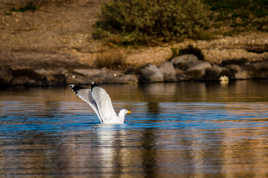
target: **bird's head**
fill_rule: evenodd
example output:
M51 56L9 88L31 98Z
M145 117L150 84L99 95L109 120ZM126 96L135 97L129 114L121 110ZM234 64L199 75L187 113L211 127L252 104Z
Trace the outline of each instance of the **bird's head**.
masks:
M126 113L127 114L131 114L131 111L126 109L121 109L118 115L119 115L120 118L124 120L125 118Z

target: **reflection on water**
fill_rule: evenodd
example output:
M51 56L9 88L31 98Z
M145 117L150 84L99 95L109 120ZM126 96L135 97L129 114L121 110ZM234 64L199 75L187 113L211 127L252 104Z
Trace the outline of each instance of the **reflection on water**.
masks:
M0 92L0 176L51 177L63 176L82 177L184 177L190 176L201 177L268 177L268 86L267 81L250 82L245 80L225 86L217 84L193 83L189 82L176 84L157 84L141 86L109 85L103 87L110 93L116 110L124 107L132 110L133 114L127 116L127 124L119 125L100 125L96 116L87 105L74 96L69 88L63 89L11 89Z

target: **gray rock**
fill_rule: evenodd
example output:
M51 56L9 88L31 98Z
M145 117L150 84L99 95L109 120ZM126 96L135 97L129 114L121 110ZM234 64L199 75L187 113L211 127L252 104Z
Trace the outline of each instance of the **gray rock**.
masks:
M154 65L150 64L140 69L141 79L142 81L155 82L162 82L164 81L164 77L163 73Z
M55 85L64 85L66 82L66 78L65 73L68 72L64 69L58 68L60 69L55 70L47 69L39 69L34 71L35 73L39 75L42 79L43 80L42 85L46 85L50 86Z
M231 71L229 72L232 73L231 78L234 79L240 80L243 79L248 79L252 78L249 76L251 75L248 70L247 70L245 66L243 66L235 64L230 64L232 65L227 65L226 68L227 68ZM253 68L251 66L251 65L249 67Z
M36 86L42 86L45 80L44 80L43 76L37 73L31 68L23 68L19 69L13 69L12 72L13 78L11 82L11 85L19 85Z
M246 67L250 68L250 71L251 78L256 78L267 79L268 77L268 60L264 60L266 61L255 62L250 64L250 67L248 66Z
M137 75L131 74L125 74L127 75L123 75L113 79L114 80L111 80L112 83L125 84L134 84L138 83L138 79Z
M202 61L194 65L187 69L189 70L186 71L190 72L188 71L198 71L196 70L201 71L205 71L205 70L210 68L213 66L208 62L206 62Z
M211 68L209 70L213 71L217 74L220 75L223 71L228 70L224 67L222 67L218 65L214 64L212 64Z
M231 65L227 65L226 68L227 68L235 73L241 71L242 71L242 67L240 65L232 64Z
M206 69L205 80L219 80L219 77L224 75L229 76L229 69L228 69L224 67L218 66L220 65L213 64L211 68L208 68Z
M73 72L68 75L68 78L67 83L73 83L88 84L94 81L94 82L99 83L104 83L107 81L107 77L111 77L108 75L113 75L113 74L108 72L107 69L103 68L104 69L77 69L73 70Z
M186 71L186 75L192 80L200 80L204 79L206 72L206 70L210 69L212 67L210 63L202 61L201 62L192 66Z
M175 67L183 70L186 70L192 66L196 64L200 63L200 59L199 61L198 58L194 55L188 54L186 55L178 56L172 59L171 61Z
M176 77L177 81L183 81L191 79L186 75L184 71L180 69L176 69Z
M93 81L97 83L116 83L120 84L129 83L137 83L138 81L138 79L136 75L127 74L127 75L120 71L111 70L104 68L100 69L76 69L71 73L68 76L67 83L74 83L87 84L92 82Z
M100 75L105 72L105 69L74 69L73 72L78 74L79 75L87 76L88 77L92 77Z
M166 62L162 64L159 67L160 72L164 75L164 81L174 81L178 80L176 78L176 71L172 63L170 62Z
M253 69L257 71L264 70L268 70L268 60L264 61L258 62L256 62L252 64L252 67L255 68Z
M12 81L9 83L12 85L17 85L36 86L48 86L65 85L66 83L66 78L64 74L61 69L54 70L44 69L23 68L22 68L18 69L12 69L12 73L13 77Z
M235 79L239 80L250 79L250 76L249 71L243 70L236 72L234 76Z

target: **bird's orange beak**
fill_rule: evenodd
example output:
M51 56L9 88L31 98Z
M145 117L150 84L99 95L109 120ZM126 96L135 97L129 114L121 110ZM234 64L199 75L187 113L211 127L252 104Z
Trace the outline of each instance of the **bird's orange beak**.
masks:
M127 114L131 114L132 113L129 109L127 113Z

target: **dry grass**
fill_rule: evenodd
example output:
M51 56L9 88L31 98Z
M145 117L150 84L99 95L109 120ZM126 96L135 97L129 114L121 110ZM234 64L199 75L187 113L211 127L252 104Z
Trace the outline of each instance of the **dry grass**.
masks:
M117 50L108 50L110 51L105 51L97 55L96 58L94 65L98 68L102 68L117 69L123 68L125 65L124 60L123 53Z

